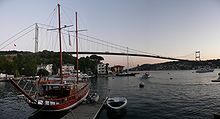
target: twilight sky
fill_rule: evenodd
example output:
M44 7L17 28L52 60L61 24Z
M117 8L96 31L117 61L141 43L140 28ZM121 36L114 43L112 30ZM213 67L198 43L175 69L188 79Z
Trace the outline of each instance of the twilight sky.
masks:
M200 50L202 59L220 59L220 53L218 52L220 43L220 0L60 0L65 13L74 15L74 12L77 11L81 20L80 23L80 27L88 29L87 35L93 36L109 42L122 45L131 48L159 55L172 57L187 56L189 57L184 57L192 59L196 50ZM48 20L49 16L56 6L58 0L0 0L0 15L1 20L0 24L1 28L0 37L0 44L4 41L26 27L36 22L48 24ZM164 60L158 60L150 58L139 58L131 57L130 64L138 64L160 62ZM110 62L110 64L126 64L126 57L121 57L115 56L111 57L106 57L106 62ZM29 47L29 45L24 42L22 47ZM13 49L9 47L1 50L10 50Z

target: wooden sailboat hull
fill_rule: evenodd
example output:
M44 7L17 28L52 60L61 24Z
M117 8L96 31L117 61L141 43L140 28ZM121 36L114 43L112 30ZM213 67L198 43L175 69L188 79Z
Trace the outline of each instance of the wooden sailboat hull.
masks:
M77 93L82 95L74 96L69 96L65 98L64 97L64 102L62 103L61 104L50 101L51 102L47 101L44 101L44 103L41 102L43 102L42 100L38 100L37 103L33 103L33 102L27 100L28 103L30 107L35 108L33 109L38 109L40 111L48 112L52 112L63 111L68 110L76 106L82 102L84 100L85 100L89 93L89 89L88 85L86 86L82 89L82 90Z

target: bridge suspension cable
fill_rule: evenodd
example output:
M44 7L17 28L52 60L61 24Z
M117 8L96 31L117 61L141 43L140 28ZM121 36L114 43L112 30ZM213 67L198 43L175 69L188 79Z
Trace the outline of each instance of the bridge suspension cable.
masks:
M22 35L18 38L14 40L10 42L10 41L11 40L17 36L24 32L35 25L36 24L33 24L29 26L17 33L3 42L0 44L0 47L8 42L9 42L11 43L9 43L1 48L0 49L1 51L3 49L15 41L27 34L27 32L23 35ZM33 30L32 28L31 31L30 29L28 33Z
M84 40L89 42L98 44L103 46L110 47L116 49L117 49L123 52L127 52L127 47L125 46L120 45L113 43L103 40L100 39L92 36L87 35L80 33L79 32L80 37L79 35L79 39ZM134 49L128 47L129 52L137 53L141 53L153 55L157 56L156 54L142 51ZM49 25L39 23L37 24L43 25L38 27L45 29L49 29L48 28L48 27L55 28L57 28ZM66 32L68 32L68 30L62 30L65 31L61 33L63 34L66 35L70 35ZM76 36L71 34L71 37L75 37ZM46 28L42 26L46 26L47 28ZM57 31L52 31L55 32ZM94 40L89 40L92 39Z
M99 50L100 52L97 52L98 50L93 50L95 51L89 50L92 55L93 54L96 52L99 54L104 55L122 55L126 54L130 56L150 57L155 58L165 59L176 60L181 60L186 61L183 59L169 57L165 57L151 53L146 52L130 48L120 45L116 44L96 38L95 37L83 34L80 33L79 39L82 39L79 41L85 41L103 46L108 47L106 48L110 47L119 50L119 52L112 52L108 50L104 52ZM2 47L0 49L1 50L3 49L12 43L16 41L22 37L26 35L32 31L34 30L34 28L30 29L32 27L36 25L34 24L33 24L19 32L2 43L1 42L0 46L4 46ZM66 49L70 46L67 45L66 38L64 37L68 36L67 37L71 36L71 37L75 38L75 35L71 34L69 34L69 30L63 30L62 32L62 36L64 40ZM57 28L50 25L48 25L37 23L39 25L39 29L44 29L47 34L47 29L50 28L55 28L53 29ZM49 46L48 43L44 43L44 45L47 45L47 47ZM82 51L83 53L81 54L90 53ZM50 31L56 33L57 35L57 31ZM14 37L16 39L12 40ZM136 53L131 53L131 52L135 52ZM43 40L44 42L47 40ZM2 45L6 44L5 46ZM95 48L93 47L92 47L93 49ZM43 39L38 39L41 40ZM57 41L56 39L55 42ZM19 37L17 37L18 35ZM72 47L71 45L70 47ZM72 53L74 53L73 51Z
M113 45L111 46L116 46L121 47L118 49L120 49L127 52L127 47L129 51L129 52L133 52L131 51L142 53L154 55L157 55L155 54L146 52L138 50L137 50L124 46L112 43L111 43L107 41L102 40L98 38L95 38L95 37L82 34L79 35L81 35L95 40L109 44ZM110 45L105 45L108 46Z

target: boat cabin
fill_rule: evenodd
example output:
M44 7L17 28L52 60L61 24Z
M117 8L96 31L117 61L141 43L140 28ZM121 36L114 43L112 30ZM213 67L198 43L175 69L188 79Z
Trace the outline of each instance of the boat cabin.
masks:
M41 98L41 96L47 99L53 99L62 98L72 95L76 92L76 87L77 89L76 85L72 84L43 84L42 86L42 90L40 96Z

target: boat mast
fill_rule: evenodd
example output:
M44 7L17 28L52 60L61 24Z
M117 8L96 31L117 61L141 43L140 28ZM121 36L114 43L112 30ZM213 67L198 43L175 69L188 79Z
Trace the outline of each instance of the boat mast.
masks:
M62 69L62 50L61 37L61 26L60 13L60 4L58 4L58 20L59 24L58 22L59 26L58 30L59 32L59 38L60 52L60 74L61 82L63 82L63 78Z
M78 63L78 27L77 23L78 25L77 20L77 12L75 12L76 18L76 65L77 75L76 79L77 77L77 84L78 82L79 75L77 74L79 73L78 70L79 70Z

